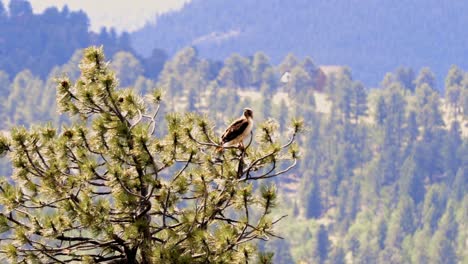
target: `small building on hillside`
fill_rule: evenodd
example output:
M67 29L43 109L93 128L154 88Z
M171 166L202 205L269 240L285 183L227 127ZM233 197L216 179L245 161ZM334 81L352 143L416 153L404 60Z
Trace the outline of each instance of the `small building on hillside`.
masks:
M344 66L334 65L326 65L324 66L319 66L313 77L312 84L312 89L319 92L324 92L328 77L329 78L333 75L338 74L343 70L346 68ZM284 87L291 81L292 76L291 72L287 71L281 75L280 80L281 86Z
M325 65L319 67L319 73L317 77L316 84L316 89L321 92L325 91L325 87L327 82L327 79L331 77L332 75L336 75L338 74L345 69L345 66L335 65Z
M288 71L287 71L283 73L280 79L280 81L282 84L286 84L290 81L291 77L291 73Z

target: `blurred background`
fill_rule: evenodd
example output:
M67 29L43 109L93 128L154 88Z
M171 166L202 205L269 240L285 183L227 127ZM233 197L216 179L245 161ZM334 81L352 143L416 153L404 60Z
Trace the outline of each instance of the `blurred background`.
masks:
M271 118L277 120L282 136L288 133L287 125L292 117L303 117L308 129L300 139L302 161L292 172L274 179L280 194L277 215L289 214L277 227L277 233L284 238L260 243L259 248L275 253L274 263L468 263L468 124L468 37L468 2L425 0L410 1L336 0L325 1L309 0L224 0L117 1L65 0L0 0L0 130L6 132L13 127L49 123L59 126L70 121L56 111L54 79L63 75L78 79L82 49L91 45L103 45L107 59L119 78L121 87L133 87L143 94L158 86L165 91L164 111L194 112L207 115L216 120L219 130L245 107L253 107L257 123ZM0 175L11 176L11 167L5 159L0 159ZM165 133L162 125L157 133Z

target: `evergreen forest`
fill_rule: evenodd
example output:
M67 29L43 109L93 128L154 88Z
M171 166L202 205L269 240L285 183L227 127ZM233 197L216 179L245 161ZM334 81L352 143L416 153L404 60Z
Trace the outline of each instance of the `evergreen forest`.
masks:
M104 29L99 33L89 32L86 13L51 8L40 14L33 14L28 1L12 0L8 9L0 3L0 130L5 138L21 128L27 129L46 124L64 132L70 124L83 119L83 113L70 116L60 114L61 102L57 94L57 81L66 79L78 83L83 74L82 60L87 54L84 48L93 45L102 46L111 71L118 81L117 89L132 96L150 94L156 88L161 92L160 111L163 115L192 113L209 120L214 138L218 138L226 126L248 106L254 111L254 134L265 130L264 122L277 129L276 140L285 141L291 133L291 120L304 120L303 132L297 135L298 164L277 177L265 180L268 184L276 186L277 197L274 209L264 209L278 220L273 227L275 236L253 242L264 255L255 260L259 263L435 263L459 264L468 262L468 109L468 69L453 64L442 79L429 67L413 68L404 65L387 71L383 76L373 77L380 79L378 87L369 87L354 76L354 69L344 66L321 66L314 61L314 54L288 54L278 59L260 48L248 56L232 53L219 60L203 56L195 46L181 47L169 57L165 51L154 48L146 57L136 54L130 43L130 34ZM0 175L7 183L16 172L18 160L10 161L8 154L0 159ZM171 134L171 118L162 118L155 125L154 134L161 135ZM0 217L0 231L4 231L5 219ZM1 197L6 197L5 190L0 186Z
M300 57L311 56L321 65L348 65L353 69L354 75L366 85L377 87L383 75L390 70L402 65L417 69L428 65L441 81L452 63L464 68L468 65L463 55L468 53L467 42L463 37L468 25L468 2L451 0L443 3L437 0L413 0L391 1L356 0L346 1L294 0L286 2L278 0L226 0L221 3L216 0L190 0L182 9L158 15L153 22L148 22L142 29L129 33L135 49L140 53L149 56L154 48L166 50L171 56L184 47L192 45L197 47L203 57L222 60L233 53L249 56L258 51L264 51L276 65L289 53L293 52Z

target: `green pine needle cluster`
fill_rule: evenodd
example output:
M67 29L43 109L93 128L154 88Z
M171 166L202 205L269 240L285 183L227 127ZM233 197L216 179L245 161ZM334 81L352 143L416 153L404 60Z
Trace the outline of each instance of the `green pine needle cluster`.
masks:
M118 89L118 81L106 62L102 48L92 47L86 49L80 65L81 75L75 83L65 77L57 80L57 101L61 111L81 120L59 129L50 126L12 129L10 136L0 136L0 155L8 154L15 169L10 181L0 182L0 202L2 206L0 217L0 256L12 263L73 263L243 263L256 257L253 240L274 238L273 225L280 219L272 219L270 213L276 204L276 188L272 185L262 185L260 189L255 188L257 181L274 177L287 172L297 163L298 149L294 142L303 125L301 121L294 121L289 138L278 135L278 125L271 120L259 125L245 149L227 148L221 155L215 151L219 144L212 122L205 116L174 113L166 115L167 133L156 136L156 128L165 124L158 116L164 93L156 88L149 96L141 96L131 89ZM259 261L266 262L272 256L262 256Z

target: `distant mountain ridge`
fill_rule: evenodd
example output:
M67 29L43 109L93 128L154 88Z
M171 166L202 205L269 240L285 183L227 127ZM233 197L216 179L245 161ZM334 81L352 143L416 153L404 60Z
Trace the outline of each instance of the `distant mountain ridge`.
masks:
M443 1L434 0L402 1L380 0L353 0L345 1L293 0L289 1L269 0L193 0L180 10L161 15L157 19L156 24L149 24L131 35L135 49L143 55L149 55L153 48L161 48L172 54L185 46L195 46L202 56L214 59L223 59L233 53L244 55L251 55L258 51L263 51L276 63L280 62L288 52L292 52L300 57L310 56L320 65L347 65L351 67L354 76L368 85L376 86L382 80L385 72L391 71L400 66L412 67L415 71L424 66L430 67L437 75L439 88L443 87L443 80L451 64L456 64L462 68L468 68L468 39L465 32L468 27L468 2L451 0Z

